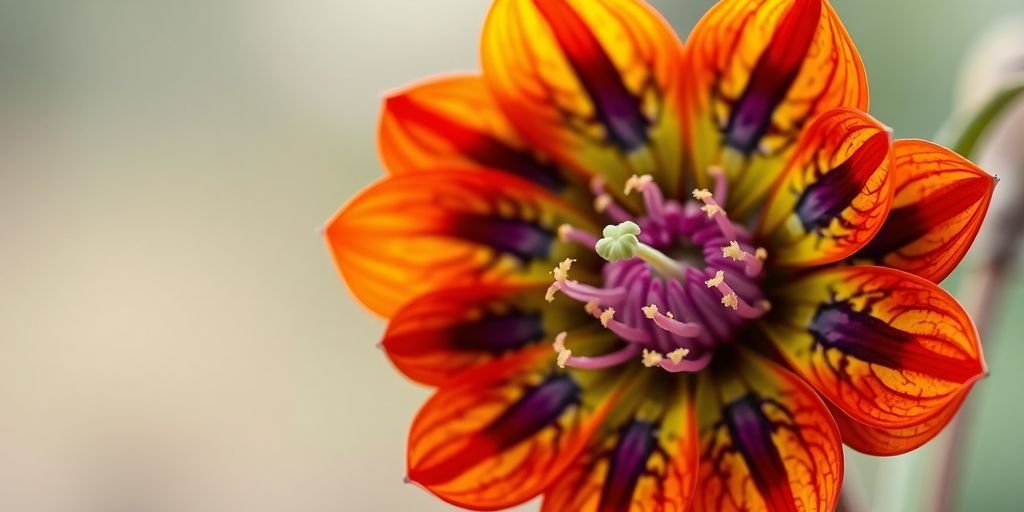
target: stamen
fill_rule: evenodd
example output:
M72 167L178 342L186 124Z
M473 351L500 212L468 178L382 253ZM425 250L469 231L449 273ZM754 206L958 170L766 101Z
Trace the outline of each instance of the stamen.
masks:
M651 337L648 331L641 328L628 325L614 319L616 311L614 308L608 308L602 312L597 305L592 306L588 303L585 309L594 316L599 319L602 325L623 340L635 344L649 344L651 341Z
M590 357L576 357L568 356L564 363L565 365L573 368L586 369L598 369L607 368L620 365L635 357L641 350L640 346L634 344L630 344L614 352L600 356Z
M719 204L726 204L728 196L728 181L724 169L720 166L715 165L708 168L708 174L715 178L714 199Z
M574 281L565 280L567 281L556 281L551 287L557 286L556 291L560 291L566 295L574 299L584 303L594 301L603 304L611 304L618 305L626 298L627 290L621 287L609 288L599 288Z
M737 239L735 226L730 222L724 209L715 199L707 189L695 189L692 194L694 198L706 204L700 209L707 214L709 218L714 219L720 230L724 234L727 239Z
M763 267L763 258L754 255L742 249L737 240L732 240L729 245L721 248L723 256L732 260L745 262L745 271L748 276L752 277L758 275L761 271ZM759 248L756 253L766 256L766 252L763 248Z
M586 231L575 228L568 224L562 224L558 229L558 235L560 240L564 242L572 242L587 247L593 247L596 243L598 239L596 236Z
M565 282L568 277L568 273L571 268L571 265L577 260L569 258L566 258L561 262L552 270L552 274L557 282Z
M565 368L566 364L571 357L572 351L567 349L562 349L557 356L556 362L559 368Z
M724 280L724 271L718 270L714 278L704 281L708 288L716 288L722 295L721 303L726 307L730 308L737 312L739 316L745 319L751 319L758 318L764 314L767 310L759 307L752 306L739 296L735 292Z
M712 351L705 351L702 355L695 359L681 359L677 362L667 361L662 361L660 365L662 369L672 373L687 372L696 372L705 368L710 363Z
M674 320L672 313L661 314L656 305L652 304L642 308L646 317L653 320L658 327L670 333L681 337L690 338L698 337L702 331L702 327L696 323L686 323Z
M651 367L658 366L662 362L663 358L662 354L658 352L652 350L644 349L642 353L642 364L646 367L650 368Z
M567 337L567 332L563 331L557 334L552 345L553 348L556 353L560 353L567 348L565 346L565 341Z
M668 359L674 364L678 364L685 356L689 354L690 350L686 348L679 348L667 354Z
M594 209L599 213L605 214L615 222L625 222L632 218L632 215L624 208L615 202L613 198L607 191L605 186L605 182L602 178L594 177L590 183L592 193L595 197L594 202Z
M661 219L664 214L664 198L659 187L655 184L652 175L644 175L640 176L634 175L627 180L624 190L624 194L628 195L634 190L639 190L643 195L648 216L655 219Z

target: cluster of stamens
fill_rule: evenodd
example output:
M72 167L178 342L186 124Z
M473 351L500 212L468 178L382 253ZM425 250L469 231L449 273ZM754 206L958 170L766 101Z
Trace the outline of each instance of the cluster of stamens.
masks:
M665 198L651 176L634 176L625 183L625 195L641 192L645 213L635 217L609 194L602 179L591 181L595 209L616 223L605 227L601 237L569 225L559 227L560 239L592 248L607 262L602 272L603 286L595 286L568 279L573 260L565 259L552 272L554 280L545 297L551 303L559 292L584 304L584 309L624 342L620 348L600 356L576 357L566 346L567 332L557 334L553 345L559 367L599 369L622 364L639 357L643 365L673 372L696 372L708 365L716 347L731 342L747 322L764 314L770 308L760 289L767 252L752 245L750 233L741 225L730 220L725 210L727 183L721 169L711 169L716 181L714 193L706 189L693 190L693 201L681 202ZM671 257L666 251L690 251L690 259Z

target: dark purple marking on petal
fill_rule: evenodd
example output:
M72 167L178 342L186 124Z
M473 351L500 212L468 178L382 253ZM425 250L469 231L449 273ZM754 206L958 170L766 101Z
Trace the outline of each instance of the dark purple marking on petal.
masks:
M919 201L892 210L881 230L857 256L876 260L880 260L885 256L900 249L925 236L934 227L942 224L962 213L980 200L991 186L991 178L976 177L949 184L931 193Z
M964 383L980 375L982 371L978 361L972 359L966 354L959 358L931 351L918 342L915 335L898 329L869 314L855 310L850 303L842 301L820 305L808 328L815 342L827 348L837 349L842 353L868 363L898 370L915 372L936 377L951 382Z
M640 108L637 98L628 90L615 66L585 22L565 0L533 0L536 6L549 25L559 45L595 107L598 117L607 130L609 138L621 149L628 152L645 145L648 140L647 131L649 123Z
M427 331L417 331L387 336L384 343L390 353L395 356L404 357L414 357L452 349L468 352L485 352L495 355L502 355L539 341L545 338L540 313L510 309L507 313L498 314L489 312L480 318L469 322L455 324L450 327Z
M885 132L880 132L870 138L845 161L835 168L821 175L804 190L797 203L795 210L805 231L824 229L847 208L851 205L864 188L872 175L885 161L888 155L890 146L890 135Z
M612 512L629 510L636 484L646 467L648 459L657 446L655 423L638 420L633 420L623 428L610 460L602 491L599 512Z
M757 149L761 138L771 126L774 111L785 98L790 88L798 76L805 57L813 41L821 15L821 0L796 0L786 13L754 68L743 93L735 104L724 131L726 145L748 155Z
M567 374L556 374L550 376L540 384L527 391L527 393L488 426L483 432L486 437L494 440L501 449L512 446L536 433L543 428L552 424L560 417L569 406L579 403L581 390L578 384Z
M431 130L457 147L461 153L484 166L509 172L538 184L552 191L559 192L565 188L565 181L557 169L539 162L530 154L507 145L494 137L458 123L447 117L438 114L422 106L406 95L398 95L386 99L387 108L403 119L409 120L424 128Z
M511 255L523 262L535 259L544 259L549 257L552 244L556 238L552 232L532 223L520 220L471 215L455 217L450 231L452 236L491 247L498 251Z
M536 312L525 312L513 309L501 315L489 314L473 322L454 326L449 332L455 347L461 350L478 351L486 351L499 355L513 351L531 343L541 340L545 337L540 314Z
M751 477L770 510L781 511L795 511L795 500L787 476L787 471L781 455L772 438L773 426L762 409L762 403L754 393L750 393L730 403L724 410L724 422L728 430L733 446L742 456L749 470Z

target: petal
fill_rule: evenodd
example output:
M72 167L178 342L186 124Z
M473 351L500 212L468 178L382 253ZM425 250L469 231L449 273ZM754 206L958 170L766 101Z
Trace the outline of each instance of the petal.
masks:
M481 49L484 77L504 111L526 140L566 167L586 177L601 174L618 190L631 174L652 174L666 190L676 190L680 183L682 162L679 105L681 45L668 24L650 7L637 0L495 0L484 29Z
M558 169L539 160L522 140L500 110L494 98L481 78L473 76L457 76L424 83L388 96L381 114L378 143L382 159L390 172L397 174L445 169L498 169L514 174L556 192L565 188L564 178Z
M376 313L390 317L407 301L434 290L459 286L549 284L551 268L565 257L581 258L580 277L588 263L596 263L597 257L575 246L557 241L557 229L563 222L597 233L596 227L539 186L500 172L438 171L390 176L366 189L339 212L326 227L326 236L338 267L356 297Z
M775 314L763 324L779 352L792 368L832 402L855 420L878 428L901 428L920 424L951 403L985 372L978 335L971 319L954 298L933 283L908 273L882 267L854 266L823 270L778 288Z
M853 419L834 406L830 407L841 433L843 442L852 448L865 454L877 456L892 456L904 454L920 447L938 435L954 417L967 395L969 389L965 389L952 401L938 411L935 415L916 425L896 428L879 428L868 426Z
M607 372L563 372L554 367L554 357L549 347L537 347L506 361L498 361L472 370L447 383L424 406L413 423L409 441L408 458L409 478L450 503L466 508L488 510L510 507L536 496L573 462L614 402L616 380Z
M734 355L737 359L714 365L712 372L704 372L699 385L697 402L701 441L700 474L694 511L831 511L836 506L843 473L843 457L839 432L826 406L808 385L787 370L759 356L747 353Z
M446 289L421 296L402 307L390 321L382 343L392 362L409 378L428 385L438 385L470 368L517 353L540 342L551 343L560 332L567 332L567 339L574 341L581 337L587 339L608 333L582 307L565 307L571 303L559 301L550 304L544 301L545 286L504 288L482 287Z
M849 256L869 242L881 227L892 205L892 189L889 170L891 140L889 130L866 114L852 109L836 109L821 116L801 135L794 154L768 202L766 212L759 228L759 235L768 248L773 264L811 266L834 262Z
M644 385L635 387L621 398L617 407L609 415L583 456L546 492L541 512L638 512L652 510L681 512L687 509L697 483L698 441L692 381L674 376L647 372Z
M980 229L992 197L996 179L951 150L927 141L917 140L897 140L893 146L893 164L892 177L894 198L892 210L880 231L854 258L856 262L889 266L913 273L934 282L940 282L953 270L967 252Z
M781 171L805 125L820 114L837 107L851 107L866 111L868 106L868 88L864 66L854 45L834 10L826 0L721 0L709 11L691 33L686 45L685 68L688 146L700 186L707 186L710 182L705 170L714 165L724 165L733 184L730 207L740 213L759 203Z

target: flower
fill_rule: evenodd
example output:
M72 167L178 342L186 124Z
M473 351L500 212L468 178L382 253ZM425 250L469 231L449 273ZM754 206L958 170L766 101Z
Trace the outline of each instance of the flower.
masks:
M868 92L863 63L837 16L826 0L722 0L700 21L684 47L657 13L639 0L495 0L482 36L482 75L448 77L416 85L387 98L380 121L379 148L389 174L344 206L325 231L341 275L362 304L390 320L382 345L399 371L418 382L439 388L413 421L408 445L408 478L452 504L479 510L502 509L543 494L543 511L694 510L832 510L836 505L843 473L842 443L869 454L890 455L912 450L937 434L986 370L975 326L959 304L936 284L952 271L980 229L995 179L949 150L921 140L893 140L888 129L867 114Z

